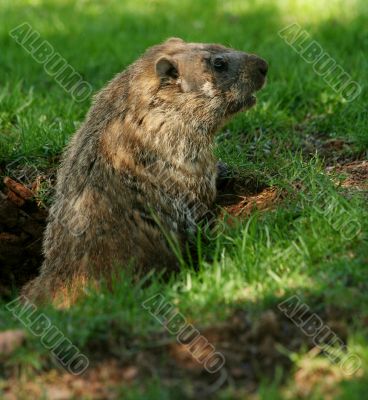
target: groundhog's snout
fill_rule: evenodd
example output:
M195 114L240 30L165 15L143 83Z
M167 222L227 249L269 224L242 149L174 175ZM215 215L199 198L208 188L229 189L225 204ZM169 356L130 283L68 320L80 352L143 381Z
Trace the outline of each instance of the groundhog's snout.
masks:
M268 70L268 63L262 58L256 55L255 55L252 54L247 57L246 62L248 62L256 72L260 73L263 77L266 77Z

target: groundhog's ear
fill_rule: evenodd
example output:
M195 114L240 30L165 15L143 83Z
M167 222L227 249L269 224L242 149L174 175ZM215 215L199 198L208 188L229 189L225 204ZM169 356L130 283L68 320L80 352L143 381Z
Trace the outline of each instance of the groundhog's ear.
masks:
M183 39L176 37L172 37L168 39L167 39L165 43L177 43L181 44L185 43Z
M179 75L177 67L175 61L168 57L164 56L160 58L156 62L155 66L156 74L161 78L172 78L176 79Z

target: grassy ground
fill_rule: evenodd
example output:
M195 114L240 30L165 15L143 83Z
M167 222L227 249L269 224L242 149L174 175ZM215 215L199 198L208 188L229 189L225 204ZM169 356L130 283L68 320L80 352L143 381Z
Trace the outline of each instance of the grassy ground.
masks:
M185 0L178 2L171 0L134 1L0 0L0 77L0 164L12 167L27 164L44 171L61 151L89 108L90 99L76 103L7 32L26 21L71 64L96 91L150 46L171 36L178 36L189 41L218 42L261 55L270 63L268 86L259 94L256 108L230 122L218 136L217 154L247 180L277 188L281 197L272 208L252 214L229 227L203 250L199 272L187 267L167 281L154 276L151 285L138 284L125 275L113 296L106 291L94 293L68 311L44 310L52 322L91 359L91 370L111 359L146 372L137 380L119 377L113 384L121 398L139 399L188 398L196 392L202 375L191 375L192 364L177 363L178 373L167 368L177 355L162 342L175 347L176 339L142 307L142 302L159 292L195 326L212 337L211 330L229 324L236 313L242 312L253 327L268 315L280 320L277 304L295 294L347 343L349 351L359 355L362 367L353 375L345 375L338 364L312 350L306 341L296 348L283 341L276 350L285 357L269 373L267 352L258 352L249 367L246 356L235 366L251 372L237 377L231 353L226 351L225 339L212 339L223 350L231 379L211 396L223 399L243 398L247 395L262 399L301 398L362 399L368 388L368 247L367 243L368 221L367 192L337 184L344 179L343 174L327 174L326 167L367 158L368 7L364 0L316 2L306 0L198 1ZM298 22L362 87L362 94L351 103L335 93L307 62L280 38L277 32L292 22ZM50 375L54 369L49 352L29 333L26 344L5 360L0 370L0 397L8 381L15 380L20 385ZM4 307L1 307L0 330L23 328ZM358 222L360 229L352 234L346 230L352 221ZM231 333L230 342L242 343L241 336ZM26 390L19 398L31 398ZM256 351L265 343L256 341ZM288 340L288 332L279 334ZM92 398L85 394L74 398ZM240 347L238 354L247 351Z

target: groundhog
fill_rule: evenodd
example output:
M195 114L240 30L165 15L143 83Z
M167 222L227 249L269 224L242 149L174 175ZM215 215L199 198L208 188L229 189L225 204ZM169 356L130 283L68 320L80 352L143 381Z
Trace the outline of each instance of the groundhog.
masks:
M139 59L118 75L98 93L84 123L71 140L63 156L57 179L56 192L44 238L44 261L39 276L23 288L23 293L32 301L38 303L50 301L59 306L69 306L81 294L87 285L97 285L102 276L110 280L120 268L127 268L142 274L154 269L174 270L179 267L178 252L183 251L207 209L211 209L216 195L216 162L213 152L214 135L229 117L254 105L256 101L254 93L264 85L268 66L262 58L216 44L187 43L179 38L172 38L161 44L149 48Z

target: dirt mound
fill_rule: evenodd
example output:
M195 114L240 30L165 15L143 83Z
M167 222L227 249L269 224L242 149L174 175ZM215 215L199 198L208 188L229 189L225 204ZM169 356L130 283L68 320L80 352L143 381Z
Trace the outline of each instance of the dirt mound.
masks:
M254 195L249 195L241 196L240 200L235 204L229 205L224 208L227 213L234 217L246 217L250 215L254 210L262 211L266 211L272 209L282 197L282 192L273 187L270 187L263 190L259 193Z
M4 179L4 189L0 193L0 295L9 295L12 289L18 288L34 276L36 276L42 261L42 237L46 222L47 214L47 209L39 205L35 199L34 192L30 188L19 183L6 176Z
M327 171L331 173L336 173L343 176L341 186L345 188L355 188L359 190L368 191L368 161L358 161L342 165L338 165L333 167L328 167Z
M245 219L251 215L255 210L262 211L267 211L273 209L284 197L283 191L275 187L269 187L257 177L251 176L241 176L241 174L237 175L223 177L217 188L218 192L216 200L216 205L221 208L220 213L220 219L225 218L230 225L237 219ZM230 219L226 218L228 215Z

